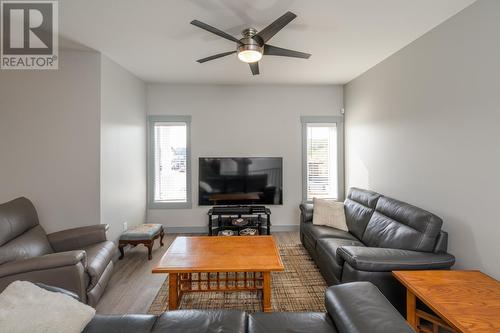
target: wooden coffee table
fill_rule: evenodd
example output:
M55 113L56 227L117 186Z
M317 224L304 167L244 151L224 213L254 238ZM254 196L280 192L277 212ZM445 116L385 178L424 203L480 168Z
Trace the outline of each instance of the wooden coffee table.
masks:
M410 325L418 332L437 332L440 327L450 331L461 332L500 332L500 282L479 271L471 271L449 270L443 271L435 270L427 271L394 271L393 275L407 288L407 319ZM424 303L437 314L439 318L416 308L417 298ZM420 325L422 320L432 323L434 331L427 330Z
M197 236L195 237L177 237L154 269L152 273L169 273L169 310L177 309L183 293L190 292L217 291L238 291L261 290L263 311L271 312L271 271L283 271L284 267L275 242L272 236Z

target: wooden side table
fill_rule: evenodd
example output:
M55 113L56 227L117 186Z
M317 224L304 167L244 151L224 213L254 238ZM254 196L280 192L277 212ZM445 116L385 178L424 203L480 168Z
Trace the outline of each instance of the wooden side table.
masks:
M407 322L418 332L437 332L441 329L453 332L500 332L500 282L479 271L437 270L427 271L394 271L393 275L407 288ZM417 298L435 312L437 316L425 312L417 307ZM431 323L431 328L424 326L422 322Z

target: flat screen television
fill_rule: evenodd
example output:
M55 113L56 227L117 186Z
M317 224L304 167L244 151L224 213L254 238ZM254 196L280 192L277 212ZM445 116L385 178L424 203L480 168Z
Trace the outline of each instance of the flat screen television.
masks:
M201 157L199 160L199 205L283 205L283 159L279 157Z

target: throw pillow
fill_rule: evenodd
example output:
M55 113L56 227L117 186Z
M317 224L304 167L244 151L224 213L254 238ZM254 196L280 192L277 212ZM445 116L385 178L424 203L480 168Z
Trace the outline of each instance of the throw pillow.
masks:
M2 332L19 333L23 332L80 333L92 319L95 314L95 309L78 301L71 297L61 293L48 291L37 286L30 282L24 281L15 281L8 286L0 295L0 326Z
M313 215L313 224L318 225L323 225L336 228L341 230L348 231L348 228L346 222L343 202L339 202L331 200L322 199L314 198L313 201L314 206Z

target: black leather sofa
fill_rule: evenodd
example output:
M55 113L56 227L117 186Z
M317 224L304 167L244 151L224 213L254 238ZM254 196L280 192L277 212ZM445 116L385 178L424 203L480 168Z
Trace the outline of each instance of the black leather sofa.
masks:
M404 315L406 298L405 290L392 275L392 270L410 270L449 269L455 262L455 257L447 253L447 233L441 229L443 221L432 213L411 205L382 195L375 192L352 187L344 204L348 232L334 228L313 224L313 205L308 203L301 204L300 239L318 266L328 285L357 281L369 281L376 285L391 303Z
M216 333L307 333L410 333L414 332L403 318L372 283L364 282L358 282L331 287L326 291L325 302L327 313L319 312L306 312L294 313L290 312L260 313L248 314L242 311L222 310L181 310L166 312L159 316L151 315L96 315L82 333ZM52 291L65 293L77 299L77 295L58 288L41 285L40 286Z

